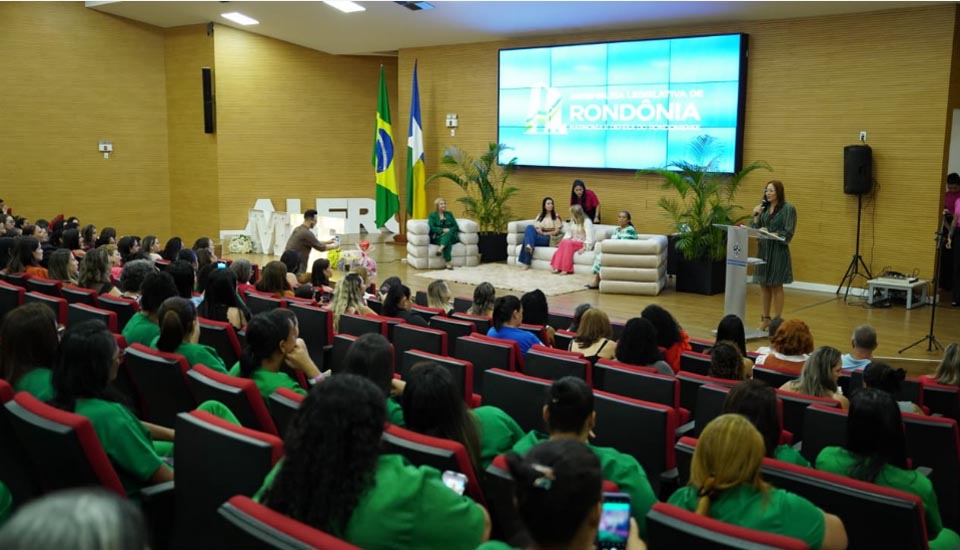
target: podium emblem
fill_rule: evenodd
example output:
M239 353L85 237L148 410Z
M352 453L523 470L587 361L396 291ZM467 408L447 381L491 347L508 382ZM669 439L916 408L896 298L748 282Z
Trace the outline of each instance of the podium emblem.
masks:
M735 256L739 257L741 252L741 243L737 242L733 244L733 251L735 255Z

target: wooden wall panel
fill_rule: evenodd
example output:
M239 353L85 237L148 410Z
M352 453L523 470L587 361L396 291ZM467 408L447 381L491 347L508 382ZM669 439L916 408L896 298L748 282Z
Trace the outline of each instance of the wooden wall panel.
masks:
M1 2L0 9L0 172L3 197L16 211L32 219L49 218L61 211L101 227L112 224L121 235L169 232L169 192L167 172L167 117L164 76L164 37L159 29L87 9L82 2ZM96 150L99 139L112 139L115 150L108 161Z
M170 235L161 235L161 241L172 235L180 236L188 245L201 236L219 238L219 185L217 159L217 135L204 133L201 69L208 66L214 69L214 82L217 76L214 64L214 37L208 36L206 24L164 30L165 50L166 96L169 115L168 129L169 133Z
M285 208L285 198L300 198L304 209L312 207L316 197L374 197L374 177L371 161L378 92L379 65L385 65L394 125L394 137L405 136L406 124L397 118L396 58L380 57L334 56L265 37L217 25L215 34L217 78L220 229L244 228L248 210L258 197L270 197L278 209Z
M498 48L738 32L750 34L744 160L766 160L775 168L772 173L759 172L748 180L738 202L751 209L768 179L784 180L788 199L799 208L799 226L792 248L796 280L828 284L839 283L854 251L857 199L842 193L843 147L857 142L859 130L866 130L874 155L877 191L865 198L861 253L874 270L889 266L899 271L919 270L922 277L931 277L933 258L932 236L939 208L946 147L944 135L949 132L948 100L956 23L956 5L947 4L930 7L808 19L737 23L548 37L525 40L401 50L399 62L401 117L408 117L413 62L418 59L428 175L435 172L444 148L450 143L480 153L496 137ZM581 178L599 194L608 222L616 209L630 209L640 232L665 233L669 222L655 204L661 193L657 181L649 178L635 179L633 172L521 168L513 181L522 190L513 202L518 217L533 216L545 194L563 202L574 178ZM429 185L431 199L439 194L454 200L461 192L450 183ZM445 113L458 112L461 126L454 138L443 126Z

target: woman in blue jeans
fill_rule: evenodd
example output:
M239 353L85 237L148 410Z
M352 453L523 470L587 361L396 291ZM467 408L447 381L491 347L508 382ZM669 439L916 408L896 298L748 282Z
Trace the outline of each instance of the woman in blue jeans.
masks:
M542 202L542 211L532 224L526 227L521 251L518 260L524 270L529 269L531 264L533 251L536 246L549 246L552 237L562 235L563 220L555 213L553 198L545 197Z

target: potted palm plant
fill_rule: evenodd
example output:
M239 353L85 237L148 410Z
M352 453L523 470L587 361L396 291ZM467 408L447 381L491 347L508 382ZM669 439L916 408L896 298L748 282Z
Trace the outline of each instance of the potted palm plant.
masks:
M452 146L448 147L441 161L441 170L429 178L428 182L437 179L447 179L459 186L466 194L456 199L464 206L464 215L477 221L479 228L479 250L482 262L506 261L506 230L512 214L507 201L519 190L515 187L508 185L508 179L515 172L517 159L513 158L505 164L499 164L500 155L511 148L503 144L490 142L487 150L480 158L475 158L458 147Z
M678 291L705 294L716 294L723 291L725 280L726 232L714 224L732 225L745 221L749 216L736 214L740 206L733 204L734 197L744 178L757 169L772 170L764 161L753 162L734 173L723 173L716 170L722 148L712 136L702 135L694 139L690 146L690 160L671 161L665 168L638 171L637 175L655 175L664 179L661 188L675 190L678 196L663 196L657 203L670 218L677 233L673 239L676 251L680 257L677 265L676 284Z

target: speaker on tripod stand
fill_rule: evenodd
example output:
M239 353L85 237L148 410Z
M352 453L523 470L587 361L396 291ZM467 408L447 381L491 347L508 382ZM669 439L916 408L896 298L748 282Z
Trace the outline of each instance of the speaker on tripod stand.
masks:
M856 241L855 253L835 294L839 294L845 283L846 291L843 298L846 300L854 280L858 276L863 276L868 280L873 278L869 268L860 254L860 239L862 212L862 196L872 190L872 149L867 144L849 145L844 148L844 194L856 194L858 198ZM862 266L863 272L859 271Z

